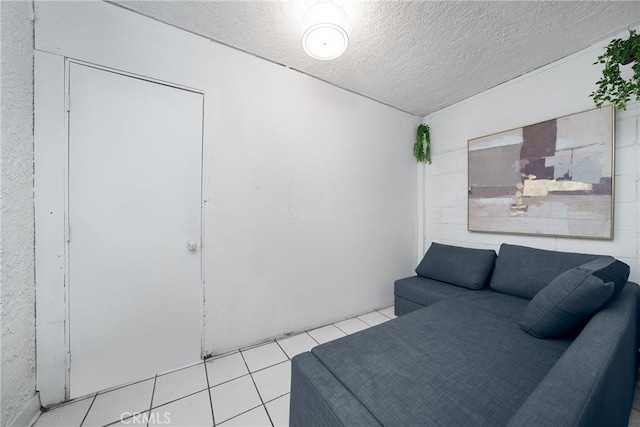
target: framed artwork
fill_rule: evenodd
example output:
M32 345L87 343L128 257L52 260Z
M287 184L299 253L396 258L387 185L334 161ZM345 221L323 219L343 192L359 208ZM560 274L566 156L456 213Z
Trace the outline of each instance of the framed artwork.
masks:
M614 110L612 105L469 140L468 145L468 231L613 240L614 164Z

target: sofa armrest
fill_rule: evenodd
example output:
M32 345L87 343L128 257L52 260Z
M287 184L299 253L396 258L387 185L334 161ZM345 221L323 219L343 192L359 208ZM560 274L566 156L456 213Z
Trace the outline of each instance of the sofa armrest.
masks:
M336 378L312 353L306 352L294 357L292 361L291 391L290 400L290 427L337 426L377 426L381 425L373 416Z
M593 316L580 334L518 410L509 423L509 427L524 426L627 426L634 393L638 356L637 317L638 295L640 290L637 285L628 283L618 297Z

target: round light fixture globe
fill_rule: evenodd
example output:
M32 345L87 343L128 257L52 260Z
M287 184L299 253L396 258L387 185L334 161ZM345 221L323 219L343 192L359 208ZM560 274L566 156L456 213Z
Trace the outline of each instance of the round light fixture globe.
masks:
M346 50L348 46L348 37L343 28L335 24L329 23L321 23L308 28L303 35L302 42L303 48L308 55L315 59L322 60L329 60L334 59L342 55Z
M347 17L344 11L338 6L330 0L321 0L307 11L304 17L303 24L305 30L302 37L302 43L304 51L310 56L315 59L322 60L329 60L337 58L346 51L349 42L347 33L345 29L347 24Z

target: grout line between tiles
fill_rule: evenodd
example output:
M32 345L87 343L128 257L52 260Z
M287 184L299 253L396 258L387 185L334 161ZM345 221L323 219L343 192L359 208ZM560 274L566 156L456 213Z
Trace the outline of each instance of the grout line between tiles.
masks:
M319 345L321 344L310 334L309 335L309 331L305 331L304 333L306 334L314 341Z
M377 326L383 323L385 323L389 320L393 320L392 319L376 310L373 311L368 313L366 313L358 317L358 319L369 325L371 327ZM376 313L382 315L386 320L380 323L372 324L363 319L361 319L361 317L372 313Z
M250 374L250 375L261 372L274 367L291 361L290 360L289 358L288 360L282 361L269 366L264 368L259 369L251 373Z
M127 383L102 390L99 391L94 394L96 394L100 395L112 392L120 389L138 384L147 381L151 380L155 378L155 376L154 376L140 380Z
M80 427L84 424L85 421L87 416L91 409L98 395L98 393L95 393L94 397L82 420L80 424Z
M200 364L206 363L203 359L202 361L186 366L173 370L171 370L156 374L156 377L164 376L170 374L178 372L184 370L192 368Z
M287 353L282 347L276 339L276 343L280 349L285 355L290 362L291 359ZM282 361L281 363L283 363ZM275 366L274 364L273 366Z
M150 417L151 413L151 409L153 406L153 400L155 392L155 390L157 382L157 374L154 378L154 383L151 396L149 408L149 417L147 421L147 427L149 427Z
M361 317L371 313L376 313L372 311L372 312L367 313L363 314L355 318L357 319L363 323L367 325L369 325L370 328L372 328L375 326L381 325L386 322L377 323L372 325L372 324L363 319L361 319Z
M275 341L280 347L281 349L289 359L290 360L293 358L290 358L288 354L280 344L280 340L281 341L288 339L297 337L303 335L305 335L310 338L317 344L321 344L314 338L309 334L310 329L309 331L304 331L300 333L293 335Z
M366 324L370 327L372 327L375 325L372 325L364 320L362 319L358 319L360 320Z
M112 426L118 424L127 420L131 421L134 417L142 415L144 420L144 413L148 413L149 418L151 414L151 409L148 409L140 412L139 411L131 413L130 414L129 416L122 418L123 413L121 413L120 418L116 419L116 420L102 426L103 427L107 427ZM148 419L146 426L148 427L148 425L150 421L150 419Z
M269 400L264 402L263 407L264 405L266 410L266 405L274 401L290 394L290 390L289 392L282 394L279 395Z
M331 324L346 335L350 335L348 333L343 330L334 323L335 324Z
M151 408L150 410L154 410L175 402L202 392L208 390L208 388L206 389L202 389L188 394L172 400L170 401L165 402L160 405Z
M246 410L238 414L221 422L221 424L223 424L229 421L247 413L260 407L264 407L268 415L268 412L263 404L261 404Z
M363 320L358 317L357 317L353 319L356 319L364 324L368 327L369 327L373 326L369 324Z
M240 352L244 361L248 371L249 371L249 375L269 368L280 364L285 362L290 359L287 354L277 342L275 342L283 353L287 359L287 360L282 361L274 363L265 367L258 369L252 372L248 366L244 357L244 353L243 352L244 350ZM269 342L270 345L273 342Z
M250 375L250 373L246 373L237 377L224 381L213 386L209 387L209 389L216 388L220 386L231 382L244 377Z
M205 362L203 365L205 370L205 374L207 383L207 391L209 398L210 405L213 423L214 427L216 425L215 418L211 394L211 387L209 381L208 374L208 370Z
M290 392L288 392L284 394L274 398L270 400L265 402L265 406L266 408L266 404L271 403L276 400L282 398L282 397L290 395Z
M147 412L148 411L143 411L145 412L134 413L124 418L113 421L108 424L107 424L102 427L107 427L112 426L124 421L124 420L128 420L130 421L137 415L141 415Z
M221 422L226 424L226 422L255 409L263 406L265 411L269 414L269 410L267 408L267 404L279 399L284 396L291 394L291 391L288 392L267 401L263 402L262 404L249 409ZM209 397L211 397L211 389L231 382L244 377L251 374L247 373L238 377L222 382L211 387L209 387ZM273 368L274 366L281 365L287 362L286 360L256 371L253 373L263 371L266 369ZM260 392L254 382L253 384L257 391L261 402L262 400L262 396L260 396ZM213 400L211 400L211 408L213 408ZM248 365L246 369L249 369ZM271 417L268 418L271 420ZM253 380L253 376L251 379ZM244 357L243 360L244 363ZM245 364L246 367L246 361ZM215 418L214 421L215 423ZM218 424L213 424L216 425Z
M394 319L390 317L383 313L384 312L380 311L385 309L384 307L383 309L377 310L376 311L381 314L387 318L391 320L392 320Z
M258 395L261 402L262 406L264 406L264 402L259 390L252 375L245 358L243 352L241 351L240 353L248 371L250 372L250 376L255 389ZM271 417L266 409L265 405L265 410L266 412L272 427L274 427L274 423L271 419Z

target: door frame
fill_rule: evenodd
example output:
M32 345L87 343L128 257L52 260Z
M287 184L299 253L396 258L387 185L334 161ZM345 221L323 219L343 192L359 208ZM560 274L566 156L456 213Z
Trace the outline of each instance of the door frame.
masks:
M69 252L70 230L68 218L69 206L69 117L72 101L69 96L71 63L203 95L200 174L201 178L200 209L200 260L201 322L200 339L201 359L205 356L205 283L203 263L206 248L204 232L204 134L205 130L204 111L206 99L205 91L112 68L36 50L34 72L34 184L36 279L36 313L37 385L43 406L51 406L69 399L70 393L69 387L71 362L70 345Z

